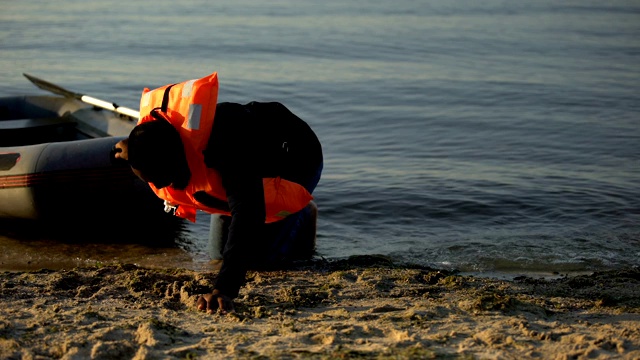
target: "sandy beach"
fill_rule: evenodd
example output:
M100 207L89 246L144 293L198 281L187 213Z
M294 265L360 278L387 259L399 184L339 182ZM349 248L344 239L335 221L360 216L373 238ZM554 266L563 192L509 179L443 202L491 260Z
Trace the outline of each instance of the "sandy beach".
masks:
M0 272L0 359L406 359L640 359L640 270L632 269L547 279L521 276L510 280L464 276L440 270L392 264L384 257L364 256L341 261L316 260L297 264L285 270L251 271L236 303L236 315L205 314L196 310L195 303L199 295L211 291L217 272L198 272L182 269L148 269L126 264L117 264L57 271Z

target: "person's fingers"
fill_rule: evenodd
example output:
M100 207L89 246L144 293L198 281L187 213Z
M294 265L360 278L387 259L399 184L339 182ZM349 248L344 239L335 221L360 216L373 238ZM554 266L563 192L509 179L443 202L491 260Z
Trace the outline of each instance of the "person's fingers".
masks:
M214 291L214 293L210 294L203 295L198 298L196 305L197 310L209 313L209 314L214 313L219 310L221 314L235 313L235 308L232 299L224 295L219 294Z
M206 311L207 313L211 313L215 312L218 308L218 303L213 299L213 295L211 294L207 294L202 296L197 300L197 303L196 305L198 310L201 311Z
M217 300L219 307L221 313L226 313L226 309L223 297L218 297Z
M196 305L198 311L205 311L207 307L207 300L203 297L205 296L202 296L198 298Z
M235 310L232 300L225 296L221 296L217 298L217 300L221 314L235 313Z

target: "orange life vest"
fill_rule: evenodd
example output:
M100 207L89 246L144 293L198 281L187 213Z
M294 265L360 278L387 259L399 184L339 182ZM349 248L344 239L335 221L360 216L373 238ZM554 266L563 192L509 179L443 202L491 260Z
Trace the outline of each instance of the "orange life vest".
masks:
M206 167L203 152L207 145L213 126L218 94L218 81L217 72L204 77L175 84L171 84L152 90L145 88L142 95L140 105L140 119L138 124L154 120L150 114L152 110L158 109L164 112L165 117L178 131L183 142L191 177L190 182L184 190L177 190L170 186L158 190L153 184L148 183L157 196L175 208L176 215L195 222L197 209L210 213L230 215L228 211L206 206L195 199L193 195L200 190L220 200L227 201L226 192L222 185L221 177L216 170ZM263 179L266 213L266 222L273 222L281 220L287 216L304 208L314 198L302 185L276 177Z

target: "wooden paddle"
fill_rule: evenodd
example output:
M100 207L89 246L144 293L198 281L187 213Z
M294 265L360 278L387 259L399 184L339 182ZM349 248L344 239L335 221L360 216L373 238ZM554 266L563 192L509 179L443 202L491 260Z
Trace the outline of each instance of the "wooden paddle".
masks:
M74 98L91 105L128 116L138 120L140 115L138 111L105 101L86 95L70 91L59 86L25 73L23 73L24 76L38 87L44 90L69 98Z

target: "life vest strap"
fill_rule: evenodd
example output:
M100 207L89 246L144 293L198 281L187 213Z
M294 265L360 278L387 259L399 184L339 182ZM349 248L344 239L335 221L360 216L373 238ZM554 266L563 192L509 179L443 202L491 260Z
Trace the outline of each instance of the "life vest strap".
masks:
M168 86L167 86L164 92L161 108L161 111L165 113L169 112L168 111L168 105L169 101L170 93L171 88L177 84L173 84Z

